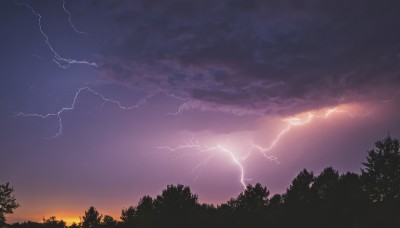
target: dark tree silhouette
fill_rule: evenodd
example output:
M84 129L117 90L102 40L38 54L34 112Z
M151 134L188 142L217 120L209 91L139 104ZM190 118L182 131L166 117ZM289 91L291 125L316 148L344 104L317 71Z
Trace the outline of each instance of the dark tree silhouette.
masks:
M101 216L98 211L92 206L87 210L89 211L85 211L85 214L82 219L82 228L96 228L100 227L102 218L102 214Z
M280 221L282 221L283 213L283 199L282 195L278 194L274 194L269 200L269 202L267 210L267 224L271 226L272 227L280 227L281 225Z
M30 221L25 221L27 222L19 223L15 223L9 226L12 228L43 228L43 223L32 222Z
M140 199L136 208L136 218L138 227L149 227L154 226L155 214L155 210L154 203L153 199L149 196L144 196L144 197Z
M82 227L78 224L74 222L68 227L71 228L79 228Z
M55 216L52 216L47 219L43 218L43 227L46 228L64 228L66 227L66 223L62 220L57 220Z
M236 200L237 201L237 205L240 210L251 213L255 213L255 212L264 210L267 207L269 199L268 201L269 192L265 186L264 188L261 184L257 183L254 187L252 185L248 185L245 191L239 194L239 195Z
M5 216L5 214L8 214L13 213L14 209L18 208L19 204L17 203L15 198L12 194L14 190L13 187L10 187L9 183L5 183L7 184L1 184L0 187L0 227L4 226L6 221Z
M244 227L248 226L252 227L256 227L262 224L263 216L266 212L269 200L268 198L269 192L265 186L264 188L261 184L257 183L255 186L249 185L246 188L244 192L240 193L238 197L227 202L227 204L221 206L222 210L227 210L230 215L228 219L232 221L234 226L239 227Z
M400 200L400 155L399 140L393 139L389 136L388 137L375 143L376 149L368 151L367 162L362 164L366 167L362 171L362 177L366 192L371 200L374 202L378 202L394 200Z
M125 227L130 227L134 225L135 223L136 217L135 219L136 213L136 209L132 206L130 207L122 210L121 216L120 218L122 222Z
M310 203L310 202L312 198L311 191L311 187L315 179L313 172L308 172L305 168L304 170L300 172L292 182L285 195L284 196L284 201L286 205L304 205Z
M172 185L168 185L166 189L162 191L162 194L158 196L154 201L155 212L157 213L158 221L159 222L158 226L169 227L193 227L196 222L194 217L196 216L196 211L199 205L197 195L192 194L189 187L178 184L177 186Z
M365 217L365 213L368 208L368 203L366 195L363 191L362 184L361 180L359 175L349 172L340 176L339 181L335 189L333 194L328 198L329 204L325 204L326 207L330 207L335 209L333 216L335 221L336 227L367 227L359 222L363 221L362 217Z
M101 226L105 228L113 228L117 227L118 222L111 216L107 215L105 215L104 214L103 219Z
M222 227L223 226L219 223L218 219L217 208L213 207L215 206L211 204L202 204L198 206L198 210L196 210L196 217L195 215L196 220L195 222L196 224L192 227L201 228L207 227L209 228L218 227Z
M269 208L278 208L282 206L283 202L282 196L280 194L276 194L272 196L269 201Z
M335 195L337 186L338 186L340 175L339 177L338 171L334 170L331 166L323 170L315 179L312 185L310 190L311 192L310 213L313 213L315 218L308 222L315 227L321 224L327 224L334 225L338 220L336 216L339 212L338 210L339 206Z
M315 194L316 199L321 200L325 200L329 198L334 192L337 185L339 181L339 176L338 171L335 170L331 167L327 167L329 168L326 168L316 177L314 182L311 188L312 194Z
M283 197L284 198L285 218L283 224L288 227L294 226L305 227L311 227L311 218L312 210L311 204L314 200L311 190L311 187L315 179L313 172L310 172L305 169L300 172L292 182L290 186L287 190Z
M364 167L361 177L362 179L364 190L372 204L369 214L366 218L367 223L372 227L400 227L400 215L399 217L400 206L400 144L398 139L392 139L389 135L385 138L375 143L376 148L368 152L367 162L363 163Z
M183 211L187 209L191 209L196 207L198 199L198 196L191 193L190 188L187 186L182 185L178 184L177 186L172 185L168 185L166 189L162 191L162 194L158 196L154 202L156 209L160 211L172 209L176 209L180 211Z

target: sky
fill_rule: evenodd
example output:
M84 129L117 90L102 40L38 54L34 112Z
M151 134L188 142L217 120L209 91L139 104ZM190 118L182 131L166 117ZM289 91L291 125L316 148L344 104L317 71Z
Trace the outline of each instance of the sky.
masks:
M359 173L368 151L374 148L374 143L388 135L400 138L400 22L400 3L396 0L267 0L250 0L192 1L187 0L153 1L38 0L22 1L5 0L0 2L0 183L10 182L21 205L14 214L6 216L9 222L30 220L35 221L54 215L69 222L78 220L91 205L103 213L119 218L121 210L135 204L144 195L156 196L169 184L186 184L205 203L220 204L239 194L247 184L262 183L273 193L283 193L300 170L306 168L318 174L323 168L331 166L343 173L349 171Z

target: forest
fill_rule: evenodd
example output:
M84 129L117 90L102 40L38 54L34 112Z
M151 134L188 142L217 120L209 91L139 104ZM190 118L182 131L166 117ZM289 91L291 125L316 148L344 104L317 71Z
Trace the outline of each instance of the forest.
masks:
M199 202L196 194L192 193L189 186L179 185L169 185L157 197L143 196L136 205L122 209L120 217L114 218L108 215L103 215L93 207L89 207L82 216L80 223L67 226L65 222L54 217L44 218L41 223L28 221L20 223L7 224L6 215L11 213L19 207L18 201L13 195L14 188L8 183L0 185L0 226L12 228L104 228L153 227L191 227L195 228L214 227L298 227L311 228L323 227L327 228L342 227L391 227L396 228L400 227L400 157L399 140L389 136L376 142L374 149L368 152L359 174L349 172L341 174L332 167L327 167L317 175L306 169L298 173L284 193L271 195L267 187L260 184L248 185L246 189L236 197L220 205L204 204Z

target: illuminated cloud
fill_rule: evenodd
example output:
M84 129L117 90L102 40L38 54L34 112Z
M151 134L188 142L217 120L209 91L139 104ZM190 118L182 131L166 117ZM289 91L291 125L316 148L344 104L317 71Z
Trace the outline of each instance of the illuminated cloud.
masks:
M239 114L258 113L285 115L350 102L374 101L393 96L399 90L400 78L400 33L398 29L399 14L397 9L400 3L393 1L318 1L314 0L302 1L243 1L237 0L188 2L190 1L141 1L118 3L93 3L92 7L112 9L113 15L109 27L116 26L123 36L116 35L114 44L103 57L103 76L114 81L138 87L152 93L163 91L193 100L191 107L232 112Z

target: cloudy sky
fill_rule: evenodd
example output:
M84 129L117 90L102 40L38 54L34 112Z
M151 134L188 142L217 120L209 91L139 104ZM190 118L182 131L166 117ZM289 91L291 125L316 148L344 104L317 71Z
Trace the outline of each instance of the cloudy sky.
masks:
M21 205L9 218L10 222L30 219L36 221L51 214L69 221L78 219L89 206L94 205L100 212L118 217L122 208L135 205L139 198L147 194L154 196L169 184L187 184L202 202L218 204L238 195L246 184L263 183L274 193L282 193L302 167L318 172L331 165L341 172L359 172L368 150L373 149L374 142L388 135L400 137L400 22L400 2L393 0L376 1L372 0L295 0L147 1L77 1L7 0L0 3L0 46L0 183L10 182Z

